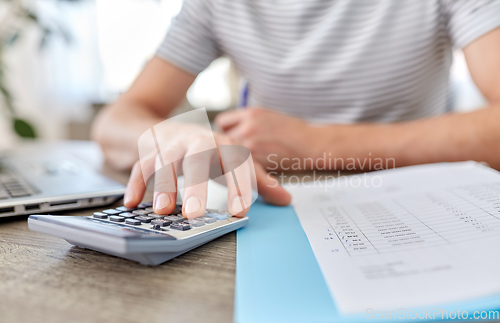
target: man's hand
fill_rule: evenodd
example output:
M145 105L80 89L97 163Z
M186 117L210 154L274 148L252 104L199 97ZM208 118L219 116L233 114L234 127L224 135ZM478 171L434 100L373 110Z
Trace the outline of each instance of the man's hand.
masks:
M252 198L252 178L255 173L259 193L267 203L279 205L286 205L290 203L291 197L276 181L269 177L261 165L246 157L244 161L240 157L223 152L228 147L237 147L234 140L223 134L213 134L210 130L194 125L185 125L179 124L177 129L172 129L176 125L171 125L162 133L156 132L157 139L160 144L160 155L154 150L134 165L125 196L125 206L134 207L140 203L145 193L147 180L154 176L154 209L157 214L169 214L175 209L177 192L177 176L182 168L185 179L185 184L183 198L183 215L187 218L195 218L202 215L206 211L207 195L207 189L211 164L216 164L226 171L225 177L228 188L228 208L230 213L236 216L243 216L248 212ZM238 183L234 182L233 174L226 170L230 168L234 170Z
M262 164L265 167L270 166L268 157L271 155L277 156L279 160L287 159L290 162L292 158L315 158L320 154L318 129L301 119L284 115L280 113L258 107L249 107L245 109L228 111L220 114L216 117L215 123L227 136L236 141L249 148L255 160Z

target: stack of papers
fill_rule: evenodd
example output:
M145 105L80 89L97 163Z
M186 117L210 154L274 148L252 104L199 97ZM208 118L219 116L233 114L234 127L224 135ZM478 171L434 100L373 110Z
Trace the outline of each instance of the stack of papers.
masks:
M288 187L293 197L293 205L301 225L293 224L293 210L259 205L252 208L250 226L238 232L238 252L235 320L241 322L256 320L280 321L320 321L324 322L380 318L401 319L445 319L458 315L470 315L467 319L473 319L474 311L500 308L500 281L498 276L500 245L500 173L478 163L467 162L415 166L331 180L326 182L306 183L297 187ZM253 313L245 309L253 302ZM268 282L267 287L257 283L262 280ZM274 299L266 298L266 290ZM254 218L254 208L260 211Z

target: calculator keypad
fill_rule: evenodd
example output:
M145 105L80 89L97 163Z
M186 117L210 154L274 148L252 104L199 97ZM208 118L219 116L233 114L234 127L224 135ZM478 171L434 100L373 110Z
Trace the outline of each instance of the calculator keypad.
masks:
M215 228L222 221L226 222L232 216L228 213L210 209L203 215L195 219L187 219L182 216L182 205L177 205L171 215L161 215L155 214L151 203L142 203L135 208L118 207L115 209L108 209L101 212L95 212L91 217L98 220L116 222L126 226L132 226L157 232L184 236L192 231L193 234L200 230L205 231L210 230L215 224Z

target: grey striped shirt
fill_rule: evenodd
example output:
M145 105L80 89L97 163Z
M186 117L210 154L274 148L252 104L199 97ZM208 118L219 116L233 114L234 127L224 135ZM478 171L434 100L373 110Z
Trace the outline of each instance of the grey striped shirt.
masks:
M500 0L184 0L183 8L173 23L164 41L157 52L158 56L193 74L198 74L220 55L230 56L239 71L249 82L251 103L320 123L393 122L414 119L442 114L449 108L449 86L448 79L453 47L461 48L480 36L500 25Z

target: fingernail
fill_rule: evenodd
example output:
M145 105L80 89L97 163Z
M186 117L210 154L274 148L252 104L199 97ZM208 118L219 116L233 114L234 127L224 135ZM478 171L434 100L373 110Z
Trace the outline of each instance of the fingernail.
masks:
M192 196L188 198L185 203L185 212L188 214L194 213L198 211L201 207L201 200L196 197Z
M243 211L242 202L243 200L241 196L235 196L232 201L231 205L231 209L235 214L239 213Z
M166 193L161 193L157 195L155 201L155 209L158 210L162 209L169 205L171 202L170 196Z
M124 204L128 204L129 203L133 200L134 196L132 192L126 192L125 196L124 197Z

